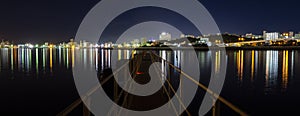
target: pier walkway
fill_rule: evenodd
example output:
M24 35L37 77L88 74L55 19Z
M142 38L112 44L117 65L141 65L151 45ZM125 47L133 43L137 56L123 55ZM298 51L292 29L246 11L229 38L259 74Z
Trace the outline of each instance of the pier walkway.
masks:
M212 99L216 102L211 110L208 115L216 116L221 115L221 110L225 107L229 108L232 111L239 115L244 116L248 115L247 113L240 109L232 103L220 96L216 94L211 90L207 87L199 82L199 80L196 80L171 63L162 58L150 50L145 50L141 51L137 51L137 52L132 59L126 62L115 71L115 74L122 75L127 71L123 70L125 66L129 66L130 72L132 77L134 81L140 84L147 84L151 80L150 76L149 71L150 66L155 62L162 62L166 63L168 69L166 69L167 73L167 77L160 79L165 81L162 88L158 91L152 95L148 96L139 96L133 95L121 89L116 82L113 74L103 77L103 75L99 77L100 83L104 89L111 92L107 92L109 97L116 103L120 106L129 109L136 111L146 111L157 108L165 104L172 98L177 98L180 104L177 106L170 102L169 105L173 115L186 115L191 116L192 114L187 110L183 111L185 112L181 114L178 113L183 109L188 109L188 107L183 104L180 98L181 94L180 90L176 93L177 89L179 88L180 84L178 84L181 78L186 78L195 84L204 91L210 94ZM82 100L86 100L93 101L88 97L91 95L100 87L97 86L89 90L83 97L78 99L58 114L57 116L65 116L72 112L75 109L82 105L83 105L83 116L88 116L92 115L88 109L83 103ZM114 111L114 108L110 108L113 115L118 115L122 116L126 114L117 113L120 111ZM179 74L171 74L170 70L177 72ZM157 75L159 75L163 72L156 70ZM129 81L128 88L132 87ZM157 67L154 69L159 69L162 67ZM183 76L179 76L180 73Z

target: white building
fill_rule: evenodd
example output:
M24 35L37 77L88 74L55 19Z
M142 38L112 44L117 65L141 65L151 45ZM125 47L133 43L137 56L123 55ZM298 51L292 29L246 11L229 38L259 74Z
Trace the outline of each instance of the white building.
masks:
M200 38L200 41L207 42L209 42L209 38Z
M272 32L270 33L265 33L265 40L277 40L279 38L280 34L277 32Z
M164 40L171 41L171 34L164 32L159 35L159 40Z
M295 39L300 39L300 34L295 34Z
M254 35L252 33L248 33L244 36L247 38L252 38Z

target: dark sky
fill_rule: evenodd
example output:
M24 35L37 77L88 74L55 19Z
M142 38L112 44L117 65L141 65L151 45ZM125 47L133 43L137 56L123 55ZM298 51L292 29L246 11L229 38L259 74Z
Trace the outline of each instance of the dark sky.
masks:
M67 41L70 37L74 37L81 22L84 17L93 6L97 4L100 0L1 0L0 7L0 35L1 39L13 41L16 43L24 43L28 42L37 43L41 43L47 41L57 43L55 42ZM275 31L293 31L297 32L300 31L300 25L299 21L300 17L299 12L300 10L298 6L300 2L299 0L286 0L282 1L270 0L199 0L205 6L215 19L220 28L221 32L225 32L241 34L251 32L260 34L262 30Z

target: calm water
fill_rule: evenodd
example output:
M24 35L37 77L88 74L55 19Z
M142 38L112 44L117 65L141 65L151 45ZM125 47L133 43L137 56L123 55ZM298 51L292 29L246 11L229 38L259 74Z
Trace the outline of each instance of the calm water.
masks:
M79 59L83 60L85 64L94 65L99 72L110 68L111 64L111 50L93 49L0 49L0 83L1 101L0 112L9 112L29 114L34 114L55 115L77 99L79 97L76 90L72 74L72 68L75 64L74 62ZM300 62L298 62L299 56L299 51L286 50L280 51L274 51L238 50L236 51L227 51L227 56L228 64L226 78L223 90L221 95L229 101L236 105L243 110L250 114L257 115L269 113L270 114L280 114L278 113L289 114L296 113L295 109L300 102L300 81L299 76ZM217 69L224 68L212 63L212 60L219 60L210 58L212 54L220 54L219 52L197 51L200 64L200 83L208 84L213 64ZM183 54L183 51L157 51L162 57L172 62L177 66L180 66L180 61L185 59L189 56L175 57L178 54ZM118 59L129 59L131 55L130 51L126 50L118 50ZM200 105L192 104L193 109L197 109ZM196 97L201 97L201 95L196 95Z

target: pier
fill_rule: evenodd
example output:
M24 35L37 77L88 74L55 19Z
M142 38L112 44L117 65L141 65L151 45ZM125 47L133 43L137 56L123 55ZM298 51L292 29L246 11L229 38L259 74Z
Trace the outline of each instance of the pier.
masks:
M149 68L153 62L158 62L165 63L166 67L167 75L165 79L163 78L160 80L165 80L165 83L162 83L162 88L154 94L149 96L139 96L133 95L123 90L118 85L114 79L114 75L112 74L104 77L104 75L100 76L99 79L101 84L110 98L117 104L122 107L136 111L145 111L157 108L166 103L174 97L180 102L179 107L170 102L169 107L173 111L175 115L185 115L192 116L187 106L184 105L181 100L181 90L176 91L181 85L175 81L181 81L181 78L186 78L198 86L201 90L210 94L211 98L214 102L213 107L209 113L209 115L216 116L221 115L221 110L224 108L229 109L233 112L238 115L244 116L249 115L244 111L226 99L220 96L206 86L200 83L199 80L196 80L192 77L171 63L161 57L154 52L150 50L143 50L133 54L133 58L125 63L117 69L115 73L118 75L123 75L126 73L125 66L129 65L130 72L132 77L134 81L140 84L147 84L151 78L149 74ZM81 105L83 105L83 116L90 116L91 114L89 110L88 111L89 104L84 105L82 101L88 101L91 103L92 100L89 96L93 94L100 86L96 86L86 93L84 97L78 99L63 110L56 116L66 116ZM111 108L111 114L107 115L124 115L124 114L119 113L123 111L114 111L114 108ZM171 71L178 73L177 76L171 74ZM163 72L156 70L157 75ZM129 81L128 87L131 87L131 83ZM182 114L177 113L184 110ZM155 69L159 69L159 67L155 68ZM178 76L180 74L183 76Z

